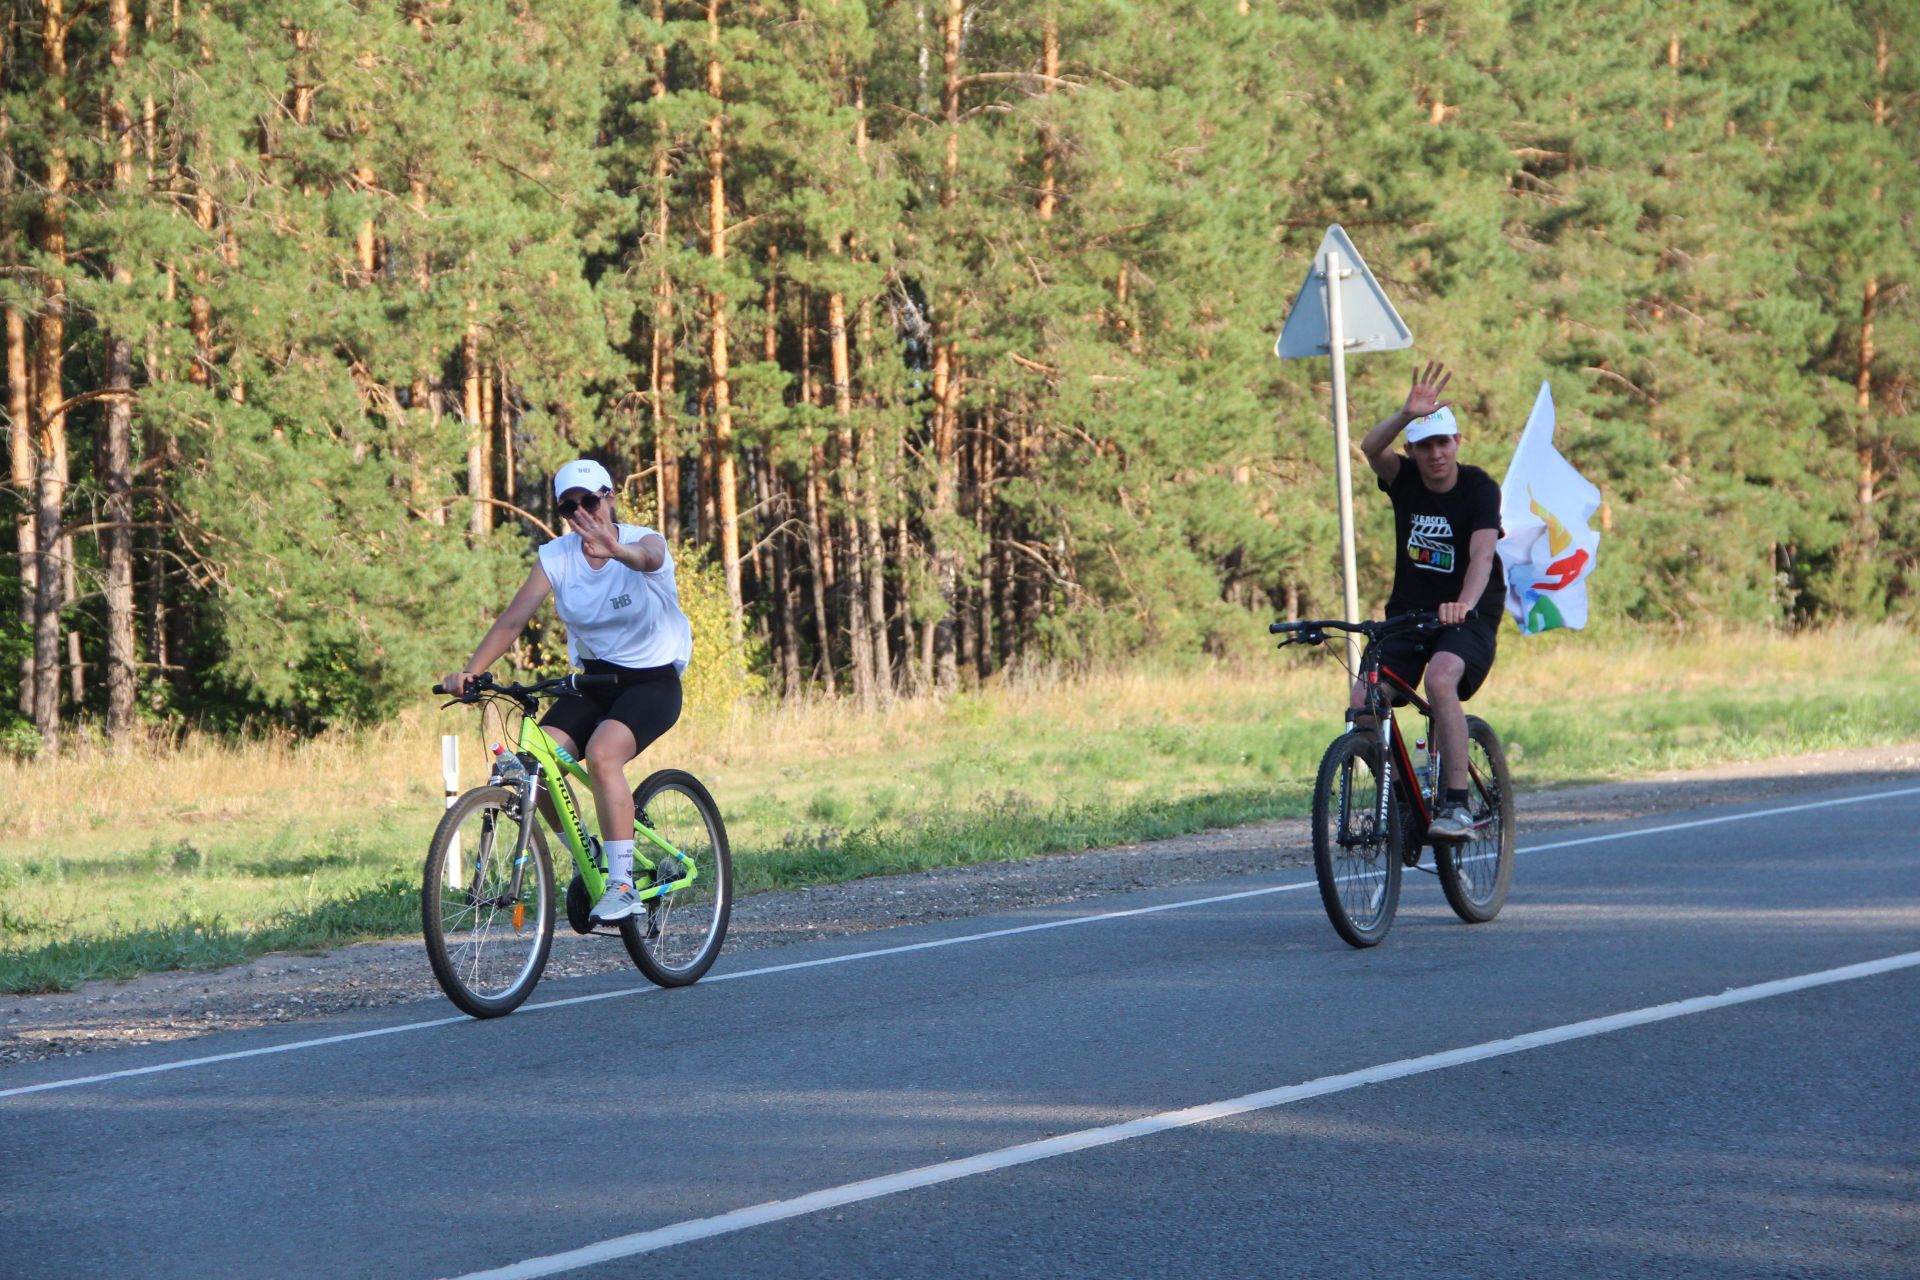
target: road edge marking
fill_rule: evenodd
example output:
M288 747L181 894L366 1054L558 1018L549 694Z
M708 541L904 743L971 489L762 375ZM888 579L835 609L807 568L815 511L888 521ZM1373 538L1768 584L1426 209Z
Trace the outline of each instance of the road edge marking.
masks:
M1317 887L1313 880L1000 929L707 976L703 984L766 976L941 948L1054 929L1078 926ZM430 1020L119 1070L0 1090L0 1100L49 1091L309 1049L475 1021L461 1014ZM1858 795L1517 848L1516 856L1798 812L1920 794L1920 786ZM659 989L643 986L527 1004L519 1012L526 1013L650 994Z

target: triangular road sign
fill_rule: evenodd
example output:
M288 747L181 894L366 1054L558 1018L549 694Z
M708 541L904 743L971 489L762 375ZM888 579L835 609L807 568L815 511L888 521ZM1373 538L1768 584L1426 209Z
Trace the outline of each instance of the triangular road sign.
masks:
M1347 354L1408 348L1413 336L1339 224L1330 226L1315 254L1305 282L1293 302L1274 352L1281 358L1329 356L1329 322L1323 275L1329 250L1337 251L1342 269L1341 289L1342 325Z

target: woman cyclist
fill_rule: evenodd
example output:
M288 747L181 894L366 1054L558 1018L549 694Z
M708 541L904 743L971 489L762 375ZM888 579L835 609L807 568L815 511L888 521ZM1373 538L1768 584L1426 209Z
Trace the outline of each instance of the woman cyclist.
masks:
M583 760L591 779L607 863L608 889L591 913L597 921L614 922L642 908L633 880L634 803L624 766L676 723L682 707L681 676L692 654L691 627L679 604L673 561L664 538L652 529L615 522L611 476L599 462L580 458L561 467L553 479L558 511L573 531L543 544L525 582L482 639L462 670L444 678L442 686L456 696L512 647L550 590L567 633L569 661L587 673L615 675L613 687L561 698L551 705L540 723L561 748Z

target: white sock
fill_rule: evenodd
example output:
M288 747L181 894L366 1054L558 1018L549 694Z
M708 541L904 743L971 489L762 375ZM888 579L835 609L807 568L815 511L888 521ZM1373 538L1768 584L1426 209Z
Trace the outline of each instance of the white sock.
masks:
M603 843L607 862L609 884L633 884L633 839L623 840L608 840Z

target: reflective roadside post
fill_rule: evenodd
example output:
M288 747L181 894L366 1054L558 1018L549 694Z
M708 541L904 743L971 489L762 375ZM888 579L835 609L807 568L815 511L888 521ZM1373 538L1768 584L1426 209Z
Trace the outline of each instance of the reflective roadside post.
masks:
M1336 223L1326 231L1303 285L1292 303L1274 350L1280 359L1330 356L1337 496L1346 622L1357 623L1361 617L1358 601L1351 486L1351 457L1346 388L1345 355L1411 347L1413 337L1342 228ZM1359 636L1347 635L1348 668L1357 670L1360 650Z
M459 738L454 735L442 735L442 766L445 806L450 809L458 795L459 776L458 757ZM459 888L463 882L458 830L452 833L445 866L446 882L449 888Z

